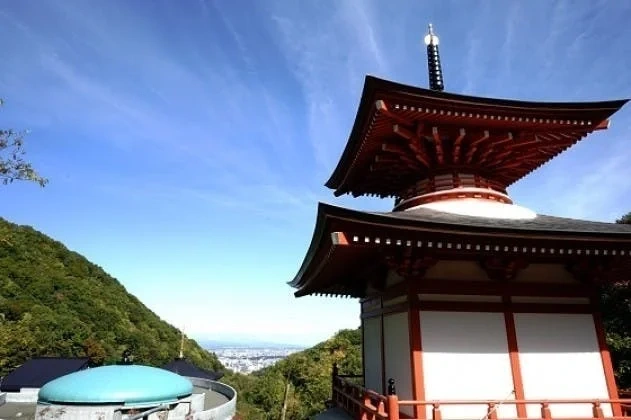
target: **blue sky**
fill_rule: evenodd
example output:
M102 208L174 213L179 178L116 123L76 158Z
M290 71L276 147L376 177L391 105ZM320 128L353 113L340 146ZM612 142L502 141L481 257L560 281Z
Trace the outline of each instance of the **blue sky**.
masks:
M295 300L287 283L297 271L311 239L318 200L361 209L389 210L391 201L336 198L323 185L335 166L350 132L365 74L427 87L425 52L421 41L431 20L440 38L446 90L459 93L530 100L603 100L631 97L631 3L604 1L436 1L268 0L106 1L0 0L0 95L6 102L0 113L0 126L31 130L27 142L28 157L51 182L45 189L23 183L2 187L2 216L17 223L31 225L64 243L106 269L163 318L199 338L231 339L245 337L308 344L324 339L338 329L359 325L358 305L354 300L307 297ZM615 116L610 129L592 136L508 190L516 202L541 213L610 221L631 210L631 106Z

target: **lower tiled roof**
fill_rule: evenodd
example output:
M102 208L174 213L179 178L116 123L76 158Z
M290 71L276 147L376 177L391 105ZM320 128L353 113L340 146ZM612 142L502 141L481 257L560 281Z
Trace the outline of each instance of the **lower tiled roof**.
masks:
M423 208L410 209L412 210L393 212L367 212L374 215L397 219L400 221L421 222L436 224L456 225L489 229L524 230L532 231L598 234L618 234L631 237L631 225L583 220L544 215L538 215L533 219L506 219L490 218L462 215L444 212Z

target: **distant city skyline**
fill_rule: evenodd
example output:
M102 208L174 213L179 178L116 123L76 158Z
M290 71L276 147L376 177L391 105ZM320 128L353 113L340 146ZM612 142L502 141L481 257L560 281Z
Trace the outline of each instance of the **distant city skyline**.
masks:
M631 25L631 2L483 0L468 8L456 0L381 2L375 0L321 1L265 0L243 4L213 0L183 2L51 0L0 3L0 46L3 52L3 70L0 75L0 127L31 130L26 139L27 158L51 183L44 189L26 183L3 187L3 218L31 226L62 242L105 269L152 310L192 338L237 341L244 339L309 346L328 338L340 329L360 326L358 300L311 297L296 299L287 283L298 271L311 240L318 201L365 210L391 210L392 200L337 198L323 186L339 159L352 126L366 73L399 82L427 87L427 67L423 39L430 21L439 37L446 92L536 101L593 101L631 97ZM612 221L631 210L631 109L627 106L614 116L610 129L592 135L508 189L515 202L543 214Z

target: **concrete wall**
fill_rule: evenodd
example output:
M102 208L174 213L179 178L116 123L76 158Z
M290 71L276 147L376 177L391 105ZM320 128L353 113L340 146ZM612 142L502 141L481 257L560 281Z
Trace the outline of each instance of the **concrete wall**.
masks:
M194 386L202 388L210 389L227 397L229 401L223 405L201 412L194 413L194 420L227 420L232 419L236 412L237 393L235 389L225 384L218 382L200 378L193 378L189 377Z
M53 419L58 420L121 420L121 414L115 410L119 407L113 406L105 407L83 406L40 405L39 405L38 404L35 418L45 420Z
M6 392L6 401L14 403L31 403L36 404L38 396L39 388L23 388L18 392Z

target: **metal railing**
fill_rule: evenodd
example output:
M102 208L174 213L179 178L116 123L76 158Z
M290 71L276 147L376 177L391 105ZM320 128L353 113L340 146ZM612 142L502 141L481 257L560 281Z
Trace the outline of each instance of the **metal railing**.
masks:
M334 364L332 378L332 403L344 410L355 419L368 420L398 420L402 418L413 420L443 420L443 414L442 409L449 407L477 407L486 414L479 416L467 416L467 418L483 420L514 420L516 416L507 417L498 415L498 407L513 407L516 413L518 407L528 407L537 406L541 417L532 417L532 413L524 417L530 420L551 420L555 418L552 413L551 406L574 406L581 405L591 407L591 416L572 417L562 416L564 420L581 420L596 419L619 420L631 420L631 400L628 395L621 393L626 398L616 399L584 399L576 400L572 399L542 400L460 400L436 401L399 400L395 388L394 380L389 378L387 397L354 382L358 375L338 375L338 367ZM401 413L401 408L411 407L412 411L417 413L415 418ZM613 415L606 415L610 408Z

